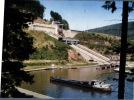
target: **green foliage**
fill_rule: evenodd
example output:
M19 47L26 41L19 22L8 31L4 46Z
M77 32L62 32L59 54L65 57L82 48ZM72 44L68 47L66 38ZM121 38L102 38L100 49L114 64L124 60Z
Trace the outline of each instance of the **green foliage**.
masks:
M131 57L131 61L134 61L134 54L132 54Z
M64 19L62 19L61 15L59 13L52 11L51 10L50 14L52 18L51 17L50 21L58 21L62 24L64 24L63 27L63 29L68 30L69 29L69 25L67 21Z
M121 43L120 44L120 39L118 39L113 36L106 36L103 34L99 33L87 32L89 33L85 32L80 32L82 33L79 33L74 37L77 38L81 41L81 44L86 46L90 48L90 49L94 49L100 52L100 53L109 54L113 54L117 53L116 54L120 53ZM128 45L127 53L129 54L133 54L134 52L134 41L132 40L128 40L127 47Z
M52 64L57 65L65 65L67 63L63 61L59 62L61 63L57 62L50 62L38 63L24 63L24 65L29 66L51 66Z
M121 23L117 24L115 24L102 27L88 30L88 32L97 32L102 33L109 34L117 36L120 36L121 34ZM133 22L128 22L128 39L134 39L134 22L132 21Z
M111 46L109 45L105 45L105 42L108 42L110 44L108 41L110 38L104 36L100 34L101 35L93 33L81 32L83 33L79 33L74 37L77 38L82 42L80 42L81 44L86 46L92 49L95 49L101 52L102 53L106 51L104 50L106 50Z
M117 9L115 3L116 5L115 1L106 1L104 5L102 7L107 10L111 9L112 14L116 9Z
M113 53L118 53L116 54L120 53L121 45L120 41L118 40L114 41L111 42L111 47L109 49L113 51Z
M133 55L134 51L134 40L128 40L127 47L128 47L127 51L128 53L132 53Z
M33 15L39 17L43 18L43 15L45 7L44 6L40 4L39 0L18 0L20 1L16 0L6 0L8 1L8 5L7 4L7 2L5 6L13 6L12 7L17 9L18 9L18 10L26 13L30 13L35 14Z
M50 14L53 20L56 21L60 21L61 23L62 19L62 18L60 14L56 12L52 11L51 10Z
M28 35L30 34L28 34L22 30L22 28L26 28L28 26L24 23L31 22L32 22L35 17L40 16L43 14L43 9L42 11L43 6L39 4L39 1L32 0L28 1L24 0L5 0L5 6L4 20L4 24L3 43L3 47L2 54L3 52L2 59L2 72L1 83L2 97L9 97L9 96L13 97L13 95L10 90L9 92L10 84L13 88L16 84L17 86L19 85L24 81L29 83L33 83L33 75L32 77L29 73L22 70L20 70L24 67L25 67L22 62L24 60L29 59L29 55L33 53L35 50L35 48L33 48L33 38ZM36 6L36 4L38 8L37 9L41 12L37 13L36 10L34 13L33 6Z
M61 23L64 24L63 29L68 30L69 28L69 24L68 23L64 18Z
M68 51L67 51L70 47L66 44L57 40L56 39L49 36L50 35L45 34L44 38L46 41L50 41L53 42L54 45L47 45L40 48L37 48L37 49L34 53L30 55L30 59L39 59L54 60L58 60L56 59L60 60L64 60L62 59L67 60L68 58Z

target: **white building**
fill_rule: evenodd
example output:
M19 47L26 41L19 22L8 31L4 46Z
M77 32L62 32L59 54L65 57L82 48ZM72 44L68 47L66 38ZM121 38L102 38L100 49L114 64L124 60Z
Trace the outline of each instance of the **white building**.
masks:
M60 30L61 32L63 27L62 28L60 27L64 25L59 23L60 22L53 21L52 24L50 24L44 20L40 18L36 18L38 19L34 20L33 24L32 22L27 23L29 27L29 30L37 30L44 31L48 33L59 34Z

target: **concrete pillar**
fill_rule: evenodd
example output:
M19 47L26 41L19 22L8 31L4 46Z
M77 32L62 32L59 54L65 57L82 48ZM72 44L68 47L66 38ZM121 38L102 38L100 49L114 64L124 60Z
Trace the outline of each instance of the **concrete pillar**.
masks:
M66 43L67 45L67 41L66 39Z
M55 34L58 34L58 25L55 25Z

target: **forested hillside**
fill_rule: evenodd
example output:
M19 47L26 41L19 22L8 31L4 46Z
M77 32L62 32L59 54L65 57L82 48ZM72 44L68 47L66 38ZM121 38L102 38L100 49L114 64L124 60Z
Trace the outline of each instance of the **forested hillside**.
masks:
M74 37L80 39L80 44L84 45L93 50L100 53L105 55L118 54L120 53L120 37L114 36L107 34L92 32L81 32L79 33ZM128 40L127 46L128 44L127 54L130 56L132 57L129 59L134 60L134 41L132 40Z
M98 28L87 30L89 32L97 32L101 33L110 34L117 36L120 36L121 34L121 23L117 24L115 24L111 25ZM134 21L130 22L128 24L128 38L130 39L134 39Z

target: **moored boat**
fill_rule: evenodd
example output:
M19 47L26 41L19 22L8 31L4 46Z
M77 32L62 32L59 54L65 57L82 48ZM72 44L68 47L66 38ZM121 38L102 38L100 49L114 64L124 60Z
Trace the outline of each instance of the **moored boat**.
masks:
M64 78L58 77L50 77L50 81L58 82L63 83L74 85L82 87L86 87L86 88L98 90L106 92L111 92L112 90L111 85L98 80L92 80L91 82L85 81L72 80Z

